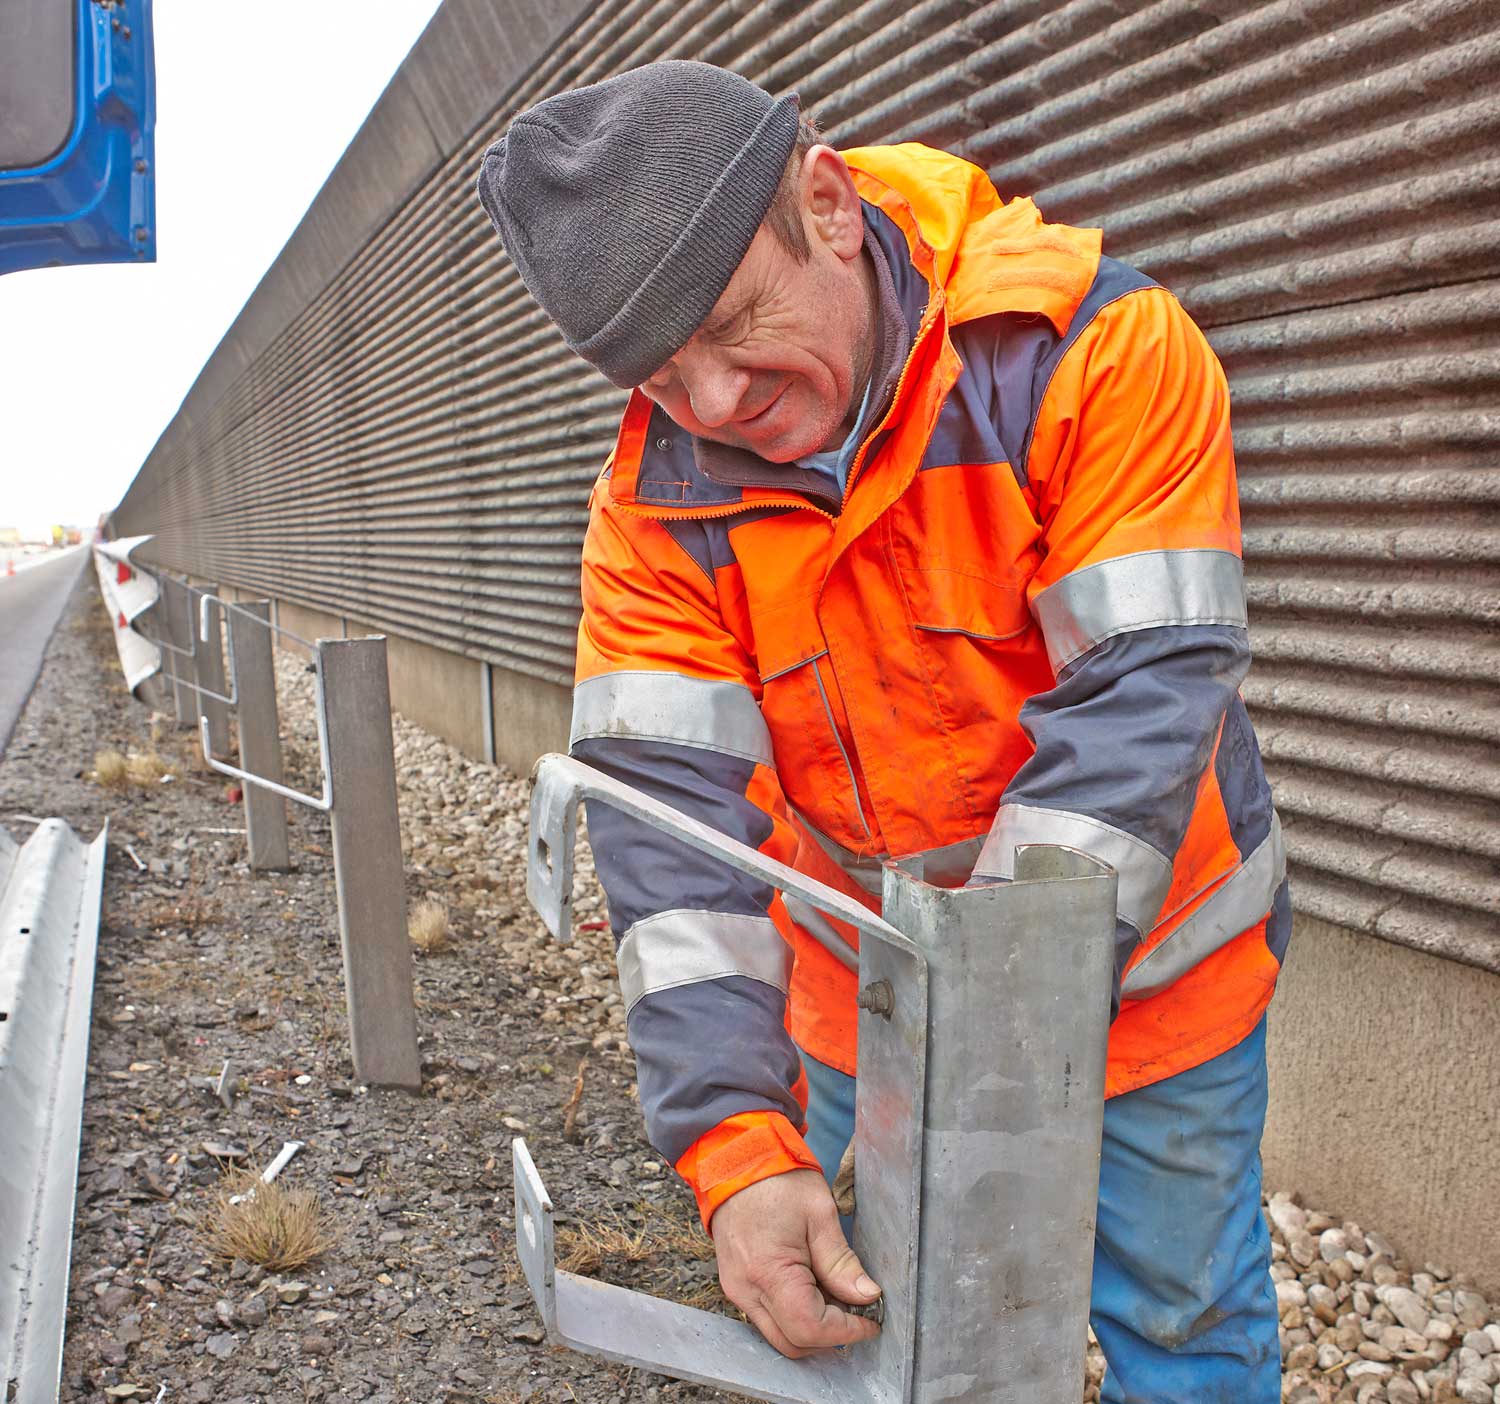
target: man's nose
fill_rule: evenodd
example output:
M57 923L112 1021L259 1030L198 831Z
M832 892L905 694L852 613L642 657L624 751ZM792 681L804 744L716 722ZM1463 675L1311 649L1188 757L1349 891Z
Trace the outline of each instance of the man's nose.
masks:
M735 418L748 382L748 375L710 357L695 357L691 363L680 367L680 373L688 393L694 417L706 428L717 428Z

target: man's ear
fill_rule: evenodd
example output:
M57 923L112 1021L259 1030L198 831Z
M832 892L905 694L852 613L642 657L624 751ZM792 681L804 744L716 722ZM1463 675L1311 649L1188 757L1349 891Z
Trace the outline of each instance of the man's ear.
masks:
M858 257L863 246L864 232L860 201L845 159L830 146L820 144L812 147L805 155L802 167L802 194L803 216L809 239L823 244L848 263Z

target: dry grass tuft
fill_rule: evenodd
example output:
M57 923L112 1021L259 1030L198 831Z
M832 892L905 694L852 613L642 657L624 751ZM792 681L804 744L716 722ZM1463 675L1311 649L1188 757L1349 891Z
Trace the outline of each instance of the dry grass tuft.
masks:
M327 1251L336 1241L334 1220L310 1190L283 1188L279 1183L262 1184L253 1173L245 1172L225 1177L208 1212L200 1217L197 1225L212 1255L223 1260L241 1259L275 1272L300 1269ZM231 1198L247 1194L253 1187L254 1195L233 1203Z
M555 1237L557 1265L564 1270L591 1277L624 1264L641 1264L664 1258L706 1261L714 1257L713 1243L704 1233L689 1225L666 1222L657 1227L631 1228L617 1218L611 1221L602 1220L559 1228Z
M188 891L174 899L163 899L145 904L138 909L137 921L154 932L177 930L192 932L210 924L221 916L221 908L215 900Z
M94 761L93 779L101 786L108 789L124 789L129 783L128 763L126 756L117 750L110 749L97 752Z
M617 1217L558 1228L555 1239L557 1265L564 1270L645 1292L703 1310L736 1314L723 1295L712 1268L702 1266L715 1258L713 1245L695 1221L678 1220L666 1205L643 1206L646 1226L633 1228Z
M153 786L165 775L171 772L171 765L154 749L143 752L134 750L124 753L114 749L103 750L96 753L92 778L103 787L118 790L133 786L145 788Z
M444 903L431 899L423 899L415 904L409 913L408 926L410 940L415 947L425 953L430 953L444 949L451 943L452 929L448 908Z
M140 787L149 787L155 784L165 775L169 773L171 768L165 759L154 750L144 752L131 751L127 754L125 763L129 782Z

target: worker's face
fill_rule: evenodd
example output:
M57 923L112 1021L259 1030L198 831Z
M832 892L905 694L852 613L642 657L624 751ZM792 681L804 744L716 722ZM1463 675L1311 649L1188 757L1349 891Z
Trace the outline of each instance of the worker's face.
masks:
M771 462L787 462L844 441L856 394L862 395L870 367L874 277L862 256L863 228L859 200L842 159L829 147L816 147L805 157L802 176L803 222L812 251L802 263L763 225L721 297L691 340L640 388L683 429L698 437L746 449Z

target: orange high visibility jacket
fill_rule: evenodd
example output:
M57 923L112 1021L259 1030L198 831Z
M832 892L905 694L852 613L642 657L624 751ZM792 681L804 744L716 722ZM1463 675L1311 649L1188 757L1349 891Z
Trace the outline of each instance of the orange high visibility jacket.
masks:
M1171 294L1100 252L1100 232L1044 224L1030 200L1001 201L981 170L944 153L906 144L845 153L909 331L909 351L889 403L853 459L846 490L819 492L802 472L735 485L701 471L691 439L638 391L630 397L611 462L594 490L584 556L573 753L767 853L876 904L882 857L925 854L954 881L1011 875L1016 845L1056 842L1092 853L1119 871L1116 982L1107 1089L1114 1096L1206 1061L1245 1037L1268 1005L1291 926L1280 832L1238 687L1249 661L1227 389L1216 357ZM827 918L610 810L588 816L597 867L607 892L648 1134L695 1189L705 1223L727 1196L764 1176L815 1163L801 1138L805 1093L797 1047L845 1072L855 1072L855 976L806 933Z

